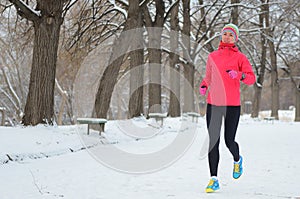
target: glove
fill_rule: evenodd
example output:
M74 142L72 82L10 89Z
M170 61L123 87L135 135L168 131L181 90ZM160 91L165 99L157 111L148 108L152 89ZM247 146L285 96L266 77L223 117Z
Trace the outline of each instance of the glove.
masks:
M199 90L200 94L200 95L204 96L206 94L207 88L206 86L200 86Z
M226 71L231 79L235 79L244 80L245 78L245 74L244 73L233 70L226 70Z
M228 70L226 71L231 79L236 79L238 76L238 72L234 70Z

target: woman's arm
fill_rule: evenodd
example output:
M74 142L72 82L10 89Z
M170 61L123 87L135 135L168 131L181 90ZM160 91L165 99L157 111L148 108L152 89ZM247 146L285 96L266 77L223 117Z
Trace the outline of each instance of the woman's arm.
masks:
M249 61L245 55L243 55L240 66L240 72L242 72L242 74L241 81L246 84L249 85L251 85L255 83L256 79L255 75L252 69L252 67Z

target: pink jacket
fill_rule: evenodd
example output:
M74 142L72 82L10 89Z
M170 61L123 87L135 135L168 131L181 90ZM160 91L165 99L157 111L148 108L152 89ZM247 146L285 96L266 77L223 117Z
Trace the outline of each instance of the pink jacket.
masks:
M248 85L254 84L256 80L255 76L253 72L252 67L247 58L244 54L239 51L237 47L233 44L225 44L221 42L219 48L215 51L209 54L206 67L206 73L205 77L201 83L199 87L206 86L208 89L207 103L214 105L221 106L240 106L240 81ZM238 71L238 77L235 79L230 78L229 74L228 74L227 70L233 70ZM241 80L243 73L245 78Z

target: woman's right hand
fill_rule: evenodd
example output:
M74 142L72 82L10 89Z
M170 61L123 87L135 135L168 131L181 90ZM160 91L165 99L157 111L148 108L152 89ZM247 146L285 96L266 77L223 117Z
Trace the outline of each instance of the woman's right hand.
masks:
M204 96L206 94L207 88L206 86L200 86L199 91L200 95Z

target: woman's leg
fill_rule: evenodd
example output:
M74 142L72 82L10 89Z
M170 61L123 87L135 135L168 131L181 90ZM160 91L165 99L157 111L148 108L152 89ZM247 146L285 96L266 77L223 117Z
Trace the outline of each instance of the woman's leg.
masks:
M219 148L220 136L220 132L222 121L222 111L221 107L219 107L208 104L207 107L206 117L207 127L209 135L209 151L208 155L210 171L211 176L217 176L217 173L219 161Z
M235 141L236 133L238 127L240 115L240 106L228 106L226 111L225 120L225 141L226 145L230 151L234 159L234 161L239 161L240 156L239 151L239 146L237 142Z

